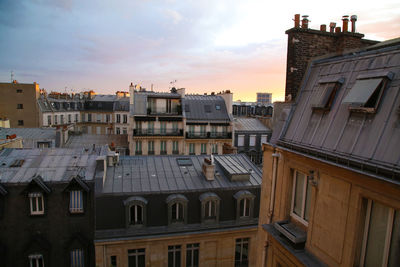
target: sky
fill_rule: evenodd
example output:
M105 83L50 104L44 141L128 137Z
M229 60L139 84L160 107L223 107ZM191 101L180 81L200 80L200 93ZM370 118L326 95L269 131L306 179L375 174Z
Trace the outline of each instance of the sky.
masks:
M13 71L13 77L21 83L37 83L47 91L78 92L91 89L99 93L112 94L119 90L127 91L131 82L156 91L167 91L172 86L186 89L186 93L206 93L232 90L234 100L255 101L256 92L273 92L273 101L283 100L285 88L287 37L284 31L293 27L294 14L309 15L311 29L319 29L319 25L334 22L341 26L342 15L358 15L357 31L365 34L365 38L380 41L400 37L400 5L398 0L364 1L310 1L196 0L89 0L82 1L69 0L0 0L0 82L9 82Z

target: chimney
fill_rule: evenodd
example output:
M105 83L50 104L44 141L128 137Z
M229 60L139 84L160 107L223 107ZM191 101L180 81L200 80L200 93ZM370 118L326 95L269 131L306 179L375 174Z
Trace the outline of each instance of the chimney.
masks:
M295 28L299 28L300 26L300 14L295 14L294 21L295 22L294 26Z
M308 29L308 25L309 21L308 19L308 15L303 15L302 18L303 18L302 21L302 26L300 26L304 29Z
M330 28L330 32L333 33L334 33L335 27L336 27L336 23L335 22L331 22L329 26Z
M348 32L348 25L349 17L348 15L344 15L342 18L343 24L343 32Z
M178 90L177 88L177 93L182 96L180 97L183 98L185 97L185 88L179 88Z
M326 32L326 26L327 25L323 24L321 25L320 26L320 31L325 32Z
M341 27L336 27L335 29L335 33L340 33L341 31Z
M129 87L130 101L129 100L131 106L132 105L134 104L134 97L135 87L131 81L131 83Z
M233 92L232 94L230 90L225 90L227 91L224 91L219 94L224 100L228 114L232 114L233 104Z
M352 15L351 17L352 27L351 32L355 33L356 31L356 24L355 26L357 19L357 15Z
M215 165L212 159L206 158L205 158L203 163L202 168L203 173L206 178L207 181L212 181L214 180L215 170Z

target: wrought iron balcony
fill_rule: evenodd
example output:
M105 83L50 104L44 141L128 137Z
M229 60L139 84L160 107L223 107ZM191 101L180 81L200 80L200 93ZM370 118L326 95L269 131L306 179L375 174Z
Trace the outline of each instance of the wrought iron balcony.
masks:
M134 129L133 132L133 136L183 136L183 129L172 129L158 128L156 129Z
M186 138L193 139L215 139L231 139L232 137L232 133L230 132L224 132L226 133L218 132L186 132Z

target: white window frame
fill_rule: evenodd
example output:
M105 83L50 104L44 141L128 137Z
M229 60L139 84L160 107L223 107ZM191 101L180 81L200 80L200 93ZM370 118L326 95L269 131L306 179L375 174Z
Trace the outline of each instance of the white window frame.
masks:
M306 226L308 226L308 222L305 218L306 202L307 195L308 177L306 173L300 171L294 170L293 175L292 197L291 203L290 216L294 217L295 219L299 221ZM305 182L303 186L303 192L301 212L301 216L297 215L294 211L295 196L296 190L297 173L302 173L305 177ZM311 193L311 187L310 189L310 195Z
M30 210L30 214L33 215L43 215L44 213L44 198L42 193L38 192L32 192L34 193L29 193ZM41 205L42 209L40 211L39 208L39 204L41 201ZM32 209L34 208L33 204L35 204L36 210Z
M83 249L74 249L70 251L70 253L71 267L84 267L84 253Z
M267 143L267 135L261 135L261 144Z
M189 143L189 154L195 154L195 143Z
M201 143L201 154L207 154L207 143Z
M247 265L249 263L250 249L250 238L239 238L235 240L235 251L237 246L240 246L240 257L239 261L237 261L235 256L235 262L234 266L242 266L244 260L243 257L244 253L246 250L244 250L244 247L247 246L247 258L245 261L247 261ZM238 264L240 265L237 265Z
M239 147L243 147L244 145L244 137L246 136L242 135L238 135L238 139L237 146Z
M239 217L242 218L246 218L250 217L250 207L251 209L250 202L251 200L245 197L239 200L239 208L241 205L242 200L243 202L243 209L240 210ZM248 211L248 214L246 214L246 211Z
M84 212L83 203L83 191L81 190L71 190L70 193L70 198L69 209L70 213L82 213Z
M44 262L43 255L41 254L32 254L28 256L30 265L30 267L44 267ZM41 259L41 264L40 262Z
M144 223L144 205L141 205L137 203L136 203L129 206L129 224L132 225L143 225ZM141 209L141 221L138 220L138 207L142 208ZM132 206L134 209L134 220L132 220L132 216L131 211L132 213Z
M249 146L251 146L252 147L256 145L256 135L250 135L249 138Z

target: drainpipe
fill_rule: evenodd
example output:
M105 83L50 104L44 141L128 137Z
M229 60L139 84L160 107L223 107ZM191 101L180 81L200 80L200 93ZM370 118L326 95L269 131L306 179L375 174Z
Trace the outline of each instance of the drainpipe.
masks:
M269 217L268 224L271 223L274 211L275 196L276 186L277 173L278 169L278 165L280 154L275 152L275 153L272 154L273 161L272 172L272 183L270 199L269 214L268 212Z

